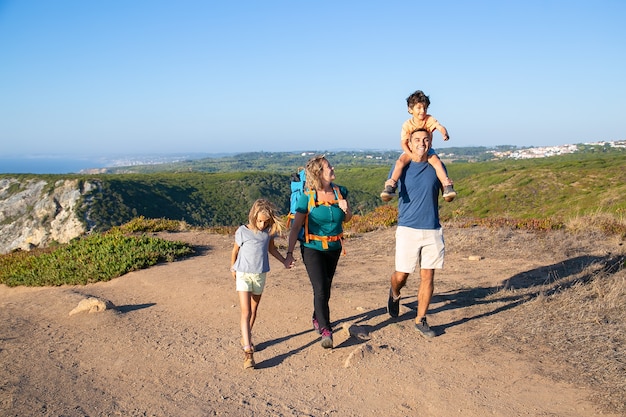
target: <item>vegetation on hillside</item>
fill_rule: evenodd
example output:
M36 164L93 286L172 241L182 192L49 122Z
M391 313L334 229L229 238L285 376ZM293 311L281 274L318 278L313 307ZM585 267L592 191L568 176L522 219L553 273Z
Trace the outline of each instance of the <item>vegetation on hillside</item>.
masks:
M176 172L227 173L248 171L257 172L270 172L286 174L290 174L306 164L307 160L312 156L318 154L324 154L338 166L390 166L397 158L401 151L399 150L373 151L303 152L298 153L290 152L252 152L214 158L207 158L160 164L138 165L107 168L106 173L118 174L137 173L144 174L162 172Z
M241 224L246 219L249 208L256 199L263 197L272 200L285 212L289 189L288 176L280 174L262 173L236 173L220 174L184 173L159 173L155 174L103 175L90 178L101 186L85 197L85 201L78 210L79 217L87 219L94 224L96 231L103 231L127 222L136 217L143 216L147 218L165 218L184 221L191 225L204 227Z
M442 205L442 214L447 217L462 217L487 218L491 217L530 218L555 218L563 221L575 216L599 212L622 216L626 209L626 201L623 197L626 191L626 159L623 152L602 155L586 154L527 160L490 162L479 164L451 164L449 169L459 196L453 203Z
M165 163L110 167L99 171L114 174L172 172L194 172L217 173L250 171L261 172L271 172L289 174L298 166L303 166L310 157L315 154L323 154L329 157L335 165L345 167L381 166L388 167L393 164L401 152L400 147L392 150L309 151L301 152L251 152L225 156L219 156ZM480 162L500 160L494 153L503 153L523 150L528 148L509 145L501 145L492 147L479 146L473 147L451 147L436 149L444 161L457 163L466 162ZM624 148L614 147L607 143L603 145L593 144L577 144L577 154L592 153L598 154L620 152Z
M511 227L531 230L580 229L591 228L626 239L626 159L620 151L569 155L551 158L514 161L497 161L478 163L453 163L449 165L450 176L456 181L457 199L450 203L441 202L441 220L463 226ZM246 221L249 208L255 199L262 197L272 200L286 216L288 209L290 189L288 175L264 172L208 173L163 173L143 174L77 176L83 181L96 181L100 186L85 197L78 214L95 226L92 231L103 232L125 226L101 239L119 238L122 229L127 234L146 232L160 226L172 230L182 227L201 227L228 232ZM396 202L383 204L377 196L389 171L389 166L337 166L337 182L347 187L355 216L346 228L347 235L366 232L395 224L397 213ZM61 282L72 272L43 273L47 284ZM83 246L100 237L96 234L80 241ZM36 176L53 183L59 176ZM116 242L126 245L134 244L120 238ZM83 251L72 243L68 250ZM112 262L108 263L127 265L127 260ZM132 268L150 264L132 263ZM151 246L151 241L140 241ZM124 267L115 273L124 273ZM66 264L77 265L70 260Z
M170 261L193 253L193 249L184 242L173 242L141 234L135 234L128 232L134 230L162 230L172 228L180 229L178 222L164 221L148 221L140 220L120 228L115 228L105 233L97 233L74 240L68 244L45 249L37 249L29 252L17 251L0 257L0 283L9 286L42 286L79 285L110 280L135 270L143 269L163 261ZM141 227L136 223L145 223Z
M603 213L621 220L626 210L626 159L623 152L599 154L577 154L541 159L494 161L478 163L450 163L448 168L458 194L457 199L450 203L441 202L441 215L444 220L476 222L491 219L506 219L510 222L540 222L558 224L580 216ZM79 215L97 226L95 230L102 231L129 221L139 216L180 220L197 227L235 226L246 221L249 208L256 198L265 197L274 202L284 215L288 212L290 189L288 174L263 172L211 173L189 172L160 172L151 174L100 175L84 177L99 183L101 187L86 197L90 204L83 204ZM355 213L362 216L385 204L378 197L391 166L343 166L331 160L336 167L337 182L349 189L348 198ZM294 173L299 166L287 167ZM386 205L397 205L395 201Z

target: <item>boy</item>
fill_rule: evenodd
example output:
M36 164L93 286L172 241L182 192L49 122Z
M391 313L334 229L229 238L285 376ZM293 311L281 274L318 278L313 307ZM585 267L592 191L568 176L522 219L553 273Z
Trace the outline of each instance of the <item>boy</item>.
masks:
M414 117L403 123L401 133L401 144L403 152L396 162L390 179L385 182L385 187L380 196L383 201L389 201L394 197L396 192L397 182L404 168L412 160L412 153L408 145L411 133L417 129L424 128L432 135L433 130L439 130L443 137L444 141L449 140L449 136L445 127L440 124L436 119L427 113L430 102L429 97L424 94L422 90L417 90L406 99L409 113ZM428 157L428 161L435 169L438 177L443 187L443 198L447 201L452 201L456 196L452 181L448 178L447 173L440 159L434 151L430 149Z

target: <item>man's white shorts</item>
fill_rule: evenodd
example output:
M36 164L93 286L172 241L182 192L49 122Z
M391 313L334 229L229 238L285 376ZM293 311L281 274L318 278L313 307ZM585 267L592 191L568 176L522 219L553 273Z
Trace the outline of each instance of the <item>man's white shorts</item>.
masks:
M259 295L263 293L264 288L266 280L266 273L249 273L237 271L236 274L236 290L244 292L250 292L255 295Z
M395 271L406 273L411 273L415 272L416 268L423 269L442 269L444 260L445 248L442 229L429 230L423 229L416 229L402 226L398 226L396 232L396 242Z

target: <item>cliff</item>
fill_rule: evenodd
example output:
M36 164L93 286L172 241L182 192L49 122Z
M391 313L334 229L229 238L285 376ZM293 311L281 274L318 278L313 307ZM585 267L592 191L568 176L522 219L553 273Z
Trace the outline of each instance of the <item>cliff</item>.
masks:
M240 225L247 219L249 208L257 198L268 198L278 203L284 202L287 212L290 191L288 176L270 173L244 173L222 174L188 173L162 173L164 174L65 177L50 175L10 175L0 176L0 255L17 249L28 250L37 247L47 247L56 242L65 244L74 238L90 232L103 232L140 216L184 221L191 226L203 227Z
M4 254L17 249L29 250L35 247L45 247L55 242L66 243L72 239L86 233L88 228L86 219L80 219L77 215L77 207L84 201L81 197L98 187L98 183L68 179L54 181L37 178L32 179L0 178L0 253Z

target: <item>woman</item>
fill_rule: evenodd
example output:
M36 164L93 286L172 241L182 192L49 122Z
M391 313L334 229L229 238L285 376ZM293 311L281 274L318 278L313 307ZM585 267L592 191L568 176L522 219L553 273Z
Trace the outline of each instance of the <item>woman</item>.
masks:
M300 240L300 251L313 289L314 299L314 311L312 321L314 329L321 334L321 345L325 348L332 348L333 344L329 305L332 282L338 261L342 251L342 238L343 230L342 223L350 220L353 214L346 199L348 191L345 187L340 187L333 184L335 177L334 169L324 156L316 156L308 161L305 168L306 192L299 198L289 237L288 249L285 263L285 267L292 267L294 262L293 251L303 226L305 231Z

